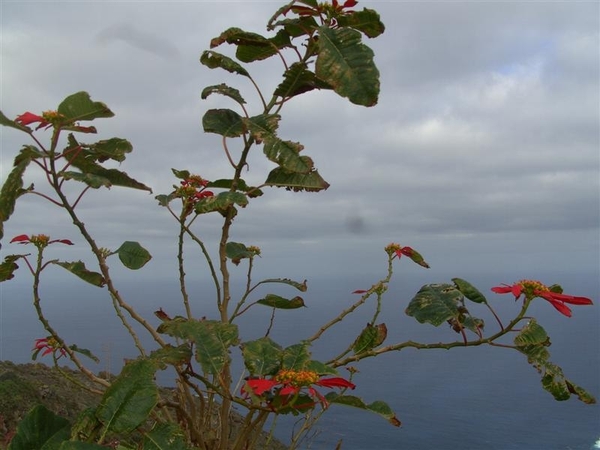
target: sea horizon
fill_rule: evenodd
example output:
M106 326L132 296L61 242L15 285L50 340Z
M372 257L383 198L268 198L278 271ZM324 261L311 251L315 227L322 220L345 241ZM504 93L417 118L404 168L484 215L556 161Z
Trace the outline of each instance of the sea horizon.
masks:
M334 449L341 439L343 450L370 450L374 444L380 450L435 448L535 450L539 449L592 450L600 437L600 413L598 405L585 405L574 398L560 403L542 388L539 375L522 354L502 348L479 347L451 350L405 350L355 363L358 372L353 379L357 387L353 393L368 403L382 399L392 407L402 424L402 428L394 428L381 417L365 411L332 405L316 427L317 433L304 444L306 449ZM562 317L546 300L535 300L531 312L551 337L551 360L565 369L565 376L597 397L600 393L599 279L593 274L547 274L538 276L543 282L560 282L567 293L591 297L595 306L573 306L573 318ZM92 370L117 372L125 359L136 357L135 348L117 320L105 292L75 279L67 284L51 282L42 289L42 302L47 315L68 341L89 349L103 360L99 365L91 364ZM358 299L352 290L369 288L378 277L366 276L309 279L309 290L302 294L308 307L295 311L279 311L270 337L285 347L310 336L326 321ZM47 335L36 319L26 283L2 283L0 310L0 359L20 363L30 362L33 339ZM378 322L385 322L389 330L386 344L411 340L422 342L449 342L461 339L445 325L438 327L419 323L404 314L405 307L423 282L450 282L450 277L412 275L392 281L383 302L383 311ZM161 307L171 315L181 314L175 283L158 280L142 284L132 279L121 283L121 291L144 316L154 323L153 312ZM312 349L314 359L325 360L352 342L373 313L373 305L366 305L345 320L339 330L324 334ZM515 314L519 307L510 296L498 296L489 292L491 285L517 281L508 274L480 274L468 279L482 291L503 319ZM240 323L242 340L256 339L264 334L271 310L256 305ZM210 301L210 284L191 285L192 306L198 317L214 315L214 308ZM286 442L295 418L281 418L275 437ZM260 292L297 295L291 287L279 285ZM475 315L485 319L490 331L498 327L482 308ZM158 373L160 384L168 384L167 374ZM349 373L342 369L340 376L348 377Z

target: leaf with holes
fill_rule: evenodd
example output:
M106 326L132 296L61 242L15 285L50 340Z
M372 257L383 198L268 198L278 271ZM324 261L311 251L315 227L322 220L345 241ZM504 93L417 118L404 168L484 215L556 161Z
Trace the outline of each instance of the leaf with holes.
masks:
M437 327L451 318L461 323L459 309L464 295L453 285L447 284L431 284L423 286L410 302L405 312L409 316L411 316L421 323L429 323Z

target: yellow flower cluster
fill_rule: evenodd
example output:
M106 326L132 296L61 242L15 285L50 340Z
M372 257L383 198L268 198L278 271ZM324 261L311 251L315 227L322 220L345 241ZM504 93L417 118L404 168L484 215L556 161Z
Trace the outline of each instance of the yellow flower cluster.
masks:
M275 376L276 381L280 382L284 384L289 384L296 387L309 386L315 383L319 380L319 376L317 372L307 370L299 371L283 369Z
M30 239L30 242L34 244L36 247L40 248L44 248L48 245L49 241L49 236L42 234L38 234L40 235L32 235Z
M402 248L399 244L395 243L390 243L390 244L386 246L384 250L390 255L392 255L396 253L394 252L401 250Z
M538 291L548 291L550 290L547 286L540 282L536 280L530 280L524 279L526 280L521 280L516 284L519 284L525 291L529 291L533 292Z
M48 122L50 123L54 123L58 121L61 121L64 117L64 115L53 110L48 110L50 111L45 111L42 113L42 117Z

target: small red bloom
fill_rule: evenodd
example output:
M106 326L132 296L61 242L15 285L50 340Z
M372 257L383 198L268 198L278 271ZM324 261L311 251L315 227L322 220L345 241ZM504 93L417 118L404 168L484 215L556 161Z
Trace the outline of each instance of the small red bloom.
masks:
M28 235L23 234L15 237L9 242L12 243L27 244L31 243L39 247L44 247L49 244L56 243L60 243L68 245L74 245L71 240L65 239L57 239L51 240L48 236L43 234L35 235L28 236Z
M428 264L424 259L422 255L411 247L407 246L402 247L398 244L393 243L388 245L385 249L388 254L392 255L394 254L400 259L403 255L409 257L412 261L421 266L427 268L431 268Z
M337 0L332 0L332 5L336 10L340 11L344 9L353 7L357 5L358 1L354 0L346 0L343 4L339 5Z
M556 309L562 314L568 317L572 316L571 309L565 303L577 305L589 305L594 304L590 298L575 296L555 292L540 282L535 280L522 280L512 285L505 284L491 288L493 292L501 294L512 293L516 300L522 295L529 300L537 297L545 299Z
M59 344L57 340L51 336L48 337L36 339L34 345L32 359L35 360L40 352L42 352L42 356L57 352L58 350L59 354L58 359L63 356L66 356L66 352L63 347Z

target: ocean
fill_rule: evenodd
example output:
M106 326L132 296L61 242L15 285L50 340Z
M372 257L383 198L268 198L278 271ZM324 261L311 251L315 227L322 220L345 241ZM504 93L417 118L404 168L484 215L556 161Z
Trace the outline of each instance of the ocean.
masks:
M489 449L508 450L588 450L600 448L600 409L598 405L586 405L574 399L558 403L542 388L539 375L523 355L505 348L485 346L444 350L422 350L408 349L359 362L353 380L357 387L352 393L368 403L382 399L391 406L403 426L397 429L375 413L334 405L325 413L313 435L302 445L304 449L333 450L340 440L344 450L456 449L471 450ZM51 321L67 341L89 349L103 360L99 365L89 363L93 370L118 371L124 359L136 356L133 345L115 317L108 298L103 291L69 276L64 279L54 277L42 286L42 305ZM595 306L573 306L573 318L564 317L542 299L536 300L530 311L551 336L551 360L562 367L567 378L586 389L596 397L600 396L600 291L597 274L563 274L539 276L546 283L561 282L566 292L591 297ZM278 312L270 337L285 347L313 335L321 325L358 299L352 290L369 288L378 278L364 277L309 279L309 290L303 295L308 308ZM23 270L16 279L0 284L0 359L21 363L29 362L33 339L47 335L36 320ZM385 322L388 330L387 344L411 340L421 342L448 342L461 339L447 326L436 327L419 323L404 314L405 307L423 283L449 282L451 277L431 279L426 274L393 281L385 297L379 322ZM142 282L130 277L121 283L120 293L153 323L159 321L151 313L161 307L172 316L183 313L176 284L156 280ZM325 361L351 344L373 314L374 304L367 304L343 321L335 331L326 333L313 346L313 358ZM242 340L249 340L264 336L271 309L258 305L251 308L240 323ZM192 306L197 316L214 317L210 283L191 284ZM489 293L488 299L506 323L519 308L510 295L500 296ZM491 286L516 281L497 275L478 275L468 280L487 295ZM276 436L286 442L296 418L286 417L279 421ZM471 313L486 320L486 329L497 330L494 319L476 304ZM259 292L293 296L298 293L285 285ZM169 384L168 373L158 377L160 383ZM340 376L350 375L342 369Z

